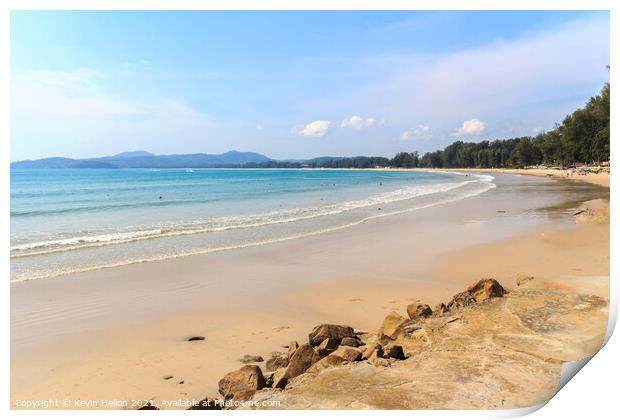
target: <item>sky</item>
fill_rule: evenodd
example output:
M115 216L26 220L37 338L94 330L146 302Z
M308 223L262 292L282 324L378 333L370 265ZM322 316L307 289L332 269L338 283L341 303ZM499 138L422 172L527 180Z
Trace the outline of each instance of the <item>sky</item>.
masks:
M580 11L257 11L252 12L182 11L23 11L11 13L11 161L57 156L77 158L103 156L131 150L145 150L158 154L189 153L220 153L230 150L259 152L276 159L369 155L391 156L400 151L434 151L457 140L476 141L531 135L547 130L600 91L609 78L610 36L608 12Z

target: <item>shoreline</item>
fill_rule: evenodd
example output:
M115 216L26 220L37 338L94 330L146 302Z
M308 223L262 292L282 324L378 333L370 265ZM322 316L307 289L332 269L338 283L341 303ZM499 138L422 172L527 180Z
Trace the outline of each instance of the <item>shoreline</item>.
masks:
M584 275L608 275L608 246L596 239L610 230L603 225L577 224L558 220L536 225L514 225L514 220L503 220L488 202L489 197L469 198L457 205L448 205L408 215L394 216L330 234L211 256L184 257L173 263L166 261L11 285L12 400L66 394L79 398L170 398L182 395L198 398L213 394L218 379L225 373L241 366L238 359L245 354L263 354L264 358L277 346L302 337L313 326L323 321L351 324L358 328L372 328L390 310L419 299L433 304L470 283L476 271L465 269L462 261L472 261L471 266L510 283L507 268L500 265L488 266L488 261L500 261L499 255L519 255L509 268L521 264L528 275L553 271ZM550 263L538 261L527 269L528 262L541 254L552 256ZM185 337L198 334L207 337L203 342L187 343ZM519 213L517 202L502 211ZM446 265L463 268L460 273L442 269ZM577 238L580 246L571 246L570 238ZM175 379L161 379L171 374ZM237 262L243 257L243 268Z

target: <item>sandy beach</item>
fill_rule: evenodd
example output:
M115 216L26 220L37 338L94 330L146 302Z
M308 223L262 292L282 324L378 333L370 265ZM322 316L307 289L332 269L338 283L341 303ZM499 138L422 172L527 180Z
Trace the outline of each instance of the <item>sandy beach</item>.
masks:
M246 354L268 357L270 352L294 340L303 341L308 331L321 322L342 323L364 331L375 329L387 313L419 300L434 305L481 277L492 277L511 287L518 272L533 276L609 276L609 221L603 217L595 223L581 223L573 217L574 209L593 199L589 205L606 207L609 194L609 177L589 175L582 180L598 185L571 182L528 170L522 173L541 177L515 177L513 171L496 171L497 188L475 197L409 213L374 219L353 227L309 237L238 250L145 263L11 284L11 395L13 408L23 408L28 401L69 398L72 406L50 408L94 408L77 402L110 400L134 402L150 398L157 402L217 394L217 382L225 373L243 366L238 360ZM552 198L531 203L527 198L534 190ZM204 341L185 341L189 336L205 336Z

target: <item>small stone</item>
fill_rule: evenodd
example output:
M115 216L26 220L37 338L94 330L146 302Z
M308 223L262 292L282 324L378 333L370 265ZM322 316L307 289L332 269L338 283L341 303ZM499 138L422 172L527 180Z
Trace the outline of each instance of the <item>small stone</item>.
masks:
M164 376L163 377L164 380L169 380L175 377L171 375L166 375Z
M433 313L436 315L442 316L443 315L449 311L447 307L444 303L439 303L435 308Z
M261 356L257 355L247 355L247 354L243 356L239 361L245 364L250 363L258 363L264 361L264 360Z
M407 306L407 311L409 318L413 320L417 320L422 318L426 318L432 315L433 312L429 305L423 304L414 303Z
M147 404L137 409L138 410L159 410L159 408L154 405L150 402L147 403Z
M205 337L203 336L192 336L188 338L187 337L186 341L204 341L205 339Z

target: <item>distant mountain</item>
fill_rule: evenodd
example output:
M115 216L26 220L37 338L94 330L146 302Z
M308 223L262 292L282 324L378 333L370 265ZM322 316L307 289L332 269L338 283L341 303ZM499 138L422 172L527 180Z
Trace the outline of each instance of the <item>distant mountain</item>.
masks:
M266 156L257 153L249 152L230 151L222 154L205 154L201 153L195 154L155 155L145 151L133 151L120 153L116 155L97 158L81 159L74 159L57 157L34 160L26 160L11 163L11 168L22 169L59 169L82 168L101 168L110 169L133 168L189 168L212 167L227 167L251 164L262 164L275 161Z
M112 157L119 158L129 158L134 157L151 156L155 156L154 154L146 151L129 151L127 152L123 152L115 155Z

